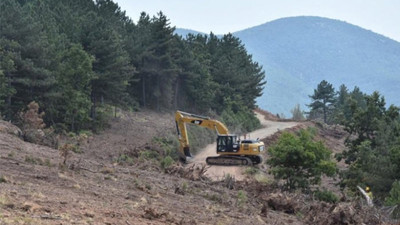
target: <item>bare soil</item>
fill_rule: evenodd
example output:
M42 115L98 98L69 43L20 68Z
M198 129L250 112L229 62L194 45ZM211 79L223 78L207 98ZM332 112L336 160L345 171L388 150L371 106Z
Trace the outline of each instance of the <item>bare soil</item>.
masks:
M205 170L205 167L174 165L166 170L161 169L158 162L153 159L147 160L140 157L133 157L130 163L121 164L117 162L121 154L127 152L139 152L152 147L152 139L157 136L174 134L173 113L155 113L147 110L133 113L122 113L111 121L111 127L100 134L94 135L80 144L78 153L70 152L65 165L59 150L26 142L21 139L19 129L3 120L0 124L0 224L122 224L126 225L157 224L362 224L378 224L367 221L377 222L362 214L362 210L356 208L349 214L349 207L322 203L311 200L304 196L289 195L283 194L267 182L249 178L242 181L231 179L212 180ZM255 138L267 136L280 129L296 125L296 123L285 123L262 121L266 127L250 135ZM243 168L231 173L238 179ZM207 168L211 171L223 170L223 168ZM320 216L316 216L320 212L324 212Z

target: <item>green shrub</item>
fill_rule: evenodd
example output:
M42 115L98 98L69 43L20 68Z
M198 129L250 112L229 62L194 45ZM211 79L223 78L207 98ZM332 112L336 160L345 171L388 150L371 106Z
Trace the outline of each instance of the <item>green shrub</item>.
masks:
M183 182L182 185L182 189L185 193L188 189L188 183L187 182Z
M45 159L43 165L45 166L52 167L52 165L50 159Z
M332 192L327 190L323 190L323 191L318 190L314 192L314 197L319 200L322 201L332 203L337 203L339 200L338 196L336 195Z
M86 135L88 137L93 136L93 132L89 130L80 130L79 133L79 135Z
M174 161L171 156L167 156L161 160L161 167L164 169L170 167L174 162Z
M239 190L237 194L237 203L239 207L243 207L243 206L247 201L248 200L246 192L242 190Z
M321 176L324 174L328 176L333 176L336 172L336 165L330 158L331 153L329 149L327 149L321 141L315 142L311 133L306 130L300 130L297 136L287 132L283 133L276 144L269 149L270 159L266 161L271 167L271 172L277 180L281 179L285 181L285 189L292 190L299 188L304 189L308 189L311 184L320 184Z
M50 159L46 159L44 160L40 158L36 158L32 156L27 155L26 157L25 155L25 162L35 165L38 165L51 167L52 165Z
M246 174L250 175L254 175L259 172L258 168L254 167L247 167L244 172Z
M0 175L0 183L6 183L7 181L6 177L2 175L1 177Z
M389 195L385 200L385 204L389 206L394 206L396 207L392 214L392 215L395 219L399 219L400 217L400 181L395 181L392 185Z
M163 155L166 156L170 156L174 159L177 160L178 158L177 151L179 148L179 143L177 138L176 135L169 134L164 137L154 137L152 141L154 143L161 147L164 151Z
M116 161L118 164L122 164L127 163L129 165L133 165L133 161L134 162L132 158L125 154L121 154L117 159Z
M221 203L223 201L221 197L221 195L217 194L213 194L209 195L207 192L205 196L204 196L205 198L210 200L214 202Z
M26 162L34 165L38 164L35 158L31 156L27 155L26 157L25 155L25 160L24 161Z
M159 157L159 153L153 150L145 150L147 151L142 151L140 154L140 158L143 159L148 159L146 160L153 159L157 159Z

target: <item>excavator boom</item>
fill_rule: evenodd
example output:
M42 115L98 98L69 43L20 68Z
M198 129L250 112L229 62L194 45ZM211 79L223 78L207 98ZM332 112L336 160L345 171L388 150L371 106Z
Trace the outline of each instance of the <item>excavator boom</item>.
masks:
M176 126L178 134L178 138L180 143L180 147L179 152L181 157L192 157L190 152L189 141L186 124L188 123L208 128L209 129L216 130L218 134L223 134L225 135L229 133L227 127L219 121L213 120L208 117L192 114L180 111L176 111L175 116Z

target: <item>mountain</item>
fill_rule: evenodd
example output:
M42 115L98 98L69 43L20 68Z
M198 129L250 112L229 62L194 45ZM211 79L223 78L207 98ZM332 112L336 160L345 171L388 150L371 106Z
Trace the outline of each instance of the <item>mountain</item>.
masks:
M206 33L196 31L194 30L181 28L177 28L175 31L175 33L183 37L185 37L190 33L195 35L200 34L204 35Z
M256 100L259 106L274 113L283 113L287 116L291 115L290 111L298 102L303 109L307 109L306 104L310 103L309 95L312 95L319 82L324 79L333 84L336 89L343 83L351 90L357 85L363 92L370 93L377 90L384 96L388 104L400 105L400 101L398 97L400 84L400 43L381 35L354 25L342 21L318 17L303 16L278 19L258 26L235 32L234 35L240 38L245 45L248 52L253 55L253 59L263 65L265 70L267 83L262 96Z
M309 95L313 94L313 90L321 80L325 79L337 88L343 83L350 89L358 85L362 91L369 93L377 90L384 95L388 103L400 105L400 101L398 97L400 84L400 43L365 29L341 21L317 17L292 17L280 19L258 26L234 33L238 37L243 41L249 53L253 54L253 59L263 65L266 72L267 83L263 96L258 99L259 106L269 110L274 113L282 112L288 115L292 107L298 103L305 109L305 105L310 103Z

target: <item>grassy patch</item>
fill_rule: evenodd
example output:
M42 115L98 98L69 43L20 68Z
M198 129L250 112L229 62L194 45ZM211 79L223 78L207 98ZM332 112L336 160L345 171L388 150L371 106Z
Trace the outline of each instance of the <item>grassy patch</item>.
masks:
M247 167L244 172L245 174L250 175L254 175L258 173L259 171L259 169L255 167Z
M318 190L314 192L314 197L321 201L332 203L337 203L339 200L338 196L337 196L332 192L327 190L323 190L323 191Z
M30 164L50 167L54 166L51 163L50 159L46 159L44 160L40 158L31 156L30 155L26 155L24 161Z
M209 200L214 202L221 203L222 201L222 199L220 195L218 194L214 194L216 193L210 194L206 193L206 195L204 197Z
M14 158L15 154L14 152L10 152L10 154L9 152L7 156L10 158Z
M144 150L146 151L142 151L140 154L139 158L142 159L150 160L153 159L158 159L159 157L159 153L153 150Z
M133 158L132 158L129 156L125 154L121 154L116 160L117 163L121 165L121 164L125 164L132 165L134 164L134 162Z
M0 178L0 183L6 183L7 182L7 178L3 175L1 175Z
M8 204L9 202L8 198L6 196L2 195L0 195L0 207L2 207Z
M237 203L239 207L243 207L244 205L245 204L246 204L248 199L247 194L245 191L241 190L239 190L237 194Z
M167 156L161 160L161 166L164 170L165 169L171 166L174 162L174 161L171 156L167 155L169 156Z
M258 174L255 174L254 178L260 183L264 184L265 185L269 185L273 183L274 181L273 179L269 179L266 175L261 173L256 173Z

